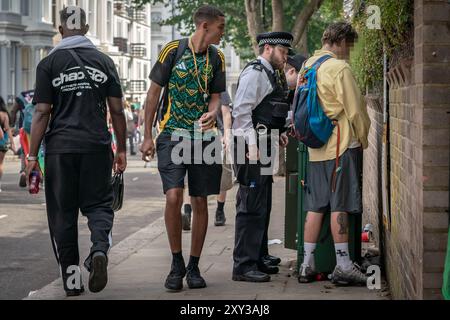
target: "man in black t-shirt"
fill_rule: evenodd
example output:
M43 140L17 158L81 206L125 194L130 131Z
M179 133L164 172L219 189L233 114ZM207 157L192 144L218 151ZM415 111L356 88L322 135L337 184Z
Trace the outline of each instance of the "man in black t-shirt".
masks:
M33 171L40 171L37 156L38 149L45 132L46 153L45 158L45 188L47 211L51 238L56 257L61 270L64 288L68 296L78 295L84 291L80 276L77 223L79 210L88 220L92 244L90 253L84 264L90 272L89 281L90 292L100 292L107 284L107 253L111 245L111 234L114 214L111 208L113 197L111 182L112 167L117 172L123 172L126 168L126 148L125 144L126 126L123 110L122 93L120 82L114 63L109 57L97 50L93 44L84 36L88 30L85 12L77 7L67 7L60 12L61 22L59 29L63 39L59 45L45 58L38 64L36 76L36 88L33 102L36 106L32 125L30 153L28 157L27 176ZM111 148L111 136L107 128L105 100L107 100L117 141L117 153L114 160ZM77 62L77 56L81 63Z
M161 177L166 200L165 219L169 242L173 257L171 270L165 282L165 287L172 290L181 290L183 286L183 279L185 275L189 288L206 288L206 281L201 277L198 265L208 224L207 196L220 193L220 180L222 167L220 163L207 164L203 159L193 158L191 153L186 162L184 153L182 163L172 160L172 152L178 143L175 139L181 137L189 144L193 145L192 151L201 146L203 152L210 144L207 140L212 139L216 144L217 131L214 127L217 113L220 106L220 93L225 91L225 64L223 54L211 44L219 44L224 32L225 24L224 14L216 8L206 5L198 9L193 16L197 31L188 39L182 39L171 42L163 48L150 75L152 82L147 95L145 110L145 135L141 150L145 161L154 156L155 150L152 133L152 125L158 104L161 91L164 86L167 98L165 100L163 117L160 121L160 134L157 139L158 167ZM191 252L188 265L186 268L181 250L181 208L183 201L183 190L186 173L188 173L188 185L194 217L193 222Z

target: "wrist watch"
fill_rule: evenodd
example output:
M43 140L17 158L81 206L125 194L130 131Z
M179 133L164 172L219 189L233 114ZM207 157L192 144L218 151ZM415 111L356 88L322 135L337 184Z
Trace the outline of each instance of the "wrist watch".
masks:
M38 159L38 157L36 156L28 156L27 159L29 161L37 161Z

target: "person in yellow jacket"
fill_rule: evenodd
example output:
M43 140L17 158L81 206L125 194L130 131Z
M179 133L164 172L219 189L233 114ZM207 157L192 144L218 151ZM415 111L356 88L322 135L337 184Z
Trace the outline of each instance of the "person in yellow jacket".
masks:
M362 150L368 147L367 137L370 126L370 122L365 104L350 67L347 61L350 50L358 35L349 23L343 22L330 24L324 32L322 39L322 48L306 61L304 67L306 68L325 55L332 56L319 67L317 74L317 89L319 100L327 117L337 121L334 131L327 143L321 148L309 148L309 157L305 187L305 205L304 210L308 211L304 231L304 261L300 268L298 280L301 284L315 280L315 273L314 253L321 228L324 214L331 213L331 228L334 241L337 264L332 275L332 282L343 285L366 284L366 277L350 260L348 241L348 214L362 214L362 201L360 177L362 172Z

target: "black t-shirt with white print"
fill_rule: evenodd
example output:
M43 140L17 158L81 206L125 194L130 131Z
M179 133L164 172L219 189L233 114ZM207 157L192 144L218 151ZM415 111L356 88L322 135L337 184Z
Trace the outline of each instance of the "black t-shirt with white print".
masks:
M36 88L33 103L44 103L52 105L51 118L48 130L45 135L46 153L95 153L109 150L111 143L111 136L107 127L106 116L99 106L97 96L92 89L82 70L68 50L58 50L42 60L37 67ZM97 84L102 98L112 97L123 98L120 80L114 62L107 55L93 48L76 48L75 51L80 58L95 84Z

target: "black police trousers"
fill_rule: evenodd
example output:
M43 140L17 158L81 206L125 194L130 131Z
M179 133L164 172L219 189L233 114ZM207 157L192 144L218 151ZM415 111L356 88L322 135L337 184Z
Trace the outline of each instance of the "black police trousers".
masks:
M254 185L247 185L240 183L236 198L236 208L235 239L235 246L233 254L234 263L233 274L240 275L244 274L249 271L258 270L258 264L263 263L262 258L268 254L268 229L272 204L272 187L273 179L271 175L262 175L255 181Z
M88 257L85 262L85 266L89 269L92 254L97 251L107 253L111 245L111 233L113 225L114 212L111 208L113 197L111 181L113 153L109 150L98 153L84 154L46 154L45 161L45 188L48 222L53 249L63 277L66 275L68 266L79 266L78 232L78 220L79 210L88 220L88 226L90 230L92 246Z

